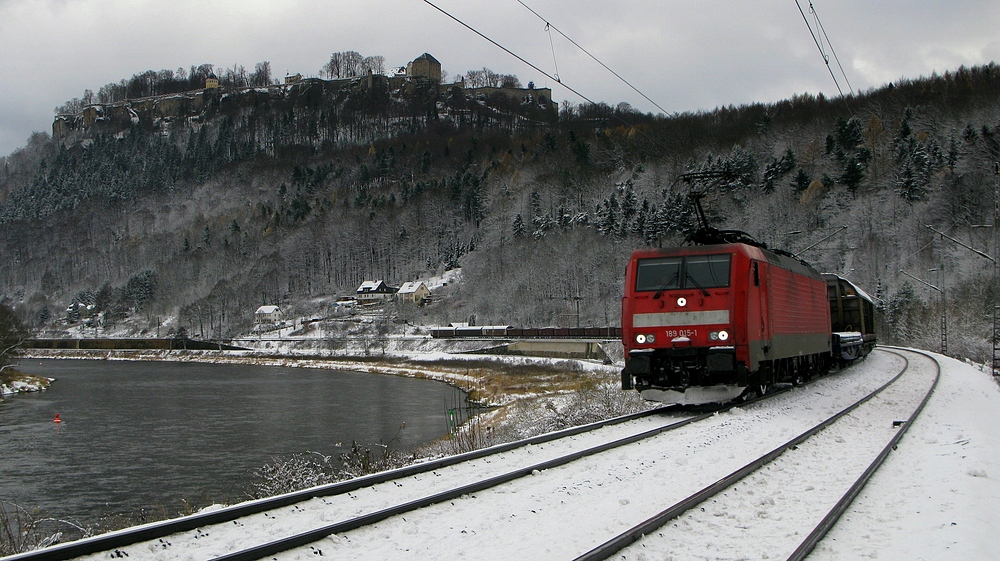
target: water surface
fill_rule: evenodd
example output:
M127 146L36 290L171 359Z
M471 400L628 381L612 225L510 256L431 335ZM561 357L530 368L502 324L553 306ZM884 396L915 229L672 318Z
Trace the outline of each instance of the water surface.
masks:
M46 392L12 396L0 405L0 497L49 515L91 522L101 515L163 507L175 513L185 499L200 505L238 500L248 472L272 459L310 450L334 456L346 450L354 439L361 443L387 443L399 450L411 450L448 432L445 409L463 398L456 390L440 382L389 376L313 369L185 363L57 360L23 361L19 370L58 379ZM63 422L52 422L58 413Z

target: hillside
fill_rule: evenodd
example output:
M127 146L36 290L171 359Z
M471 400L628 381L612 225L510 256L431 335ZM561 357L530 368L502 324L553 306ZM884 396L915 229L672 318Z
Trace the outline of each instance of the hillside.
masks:
M81 318L65 311L73 302L101 316L97 330L124 330L229 337L249 331L256 306L277 303L295 316L321 317L365 280L383 279L394 286L462 267L462 283L442 287L428 307L394 309L396 321L430 325L456 320L529 326L618 325L623 265L633 247L680 244L694 222L680 174L694 170L726 170L731 180L710 187L705 203L715 226L745 230L768 245L796 252L819 269L844 274L878 298L883 314L883 340L939 349L940 295L899 270L946 289L950 354L982 360L989 354L995 286L991 262L925 228L927 224L971 246L992 253L992 225L995 162L1000 158L1000 67L989 65L896 83L841 100L805 94L779 103L722 107L710 112L652 116L622 106L561 104L557 118L544 104L429 82L378 80L333 86L318 81L300 86L223 91L214 102L178 109L169 118L133 116L102 126L58 128L57 139L38 133L0 165L0 260L0 294L30 325L57 333Z

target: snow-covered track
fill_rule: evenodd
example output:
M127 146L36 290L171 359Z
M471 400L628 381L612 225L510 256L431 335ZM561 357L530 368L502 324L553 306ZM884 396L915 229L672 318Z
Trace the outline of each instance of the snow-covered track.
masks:
M908 349L887 350L882 346L882 351L897 355L905 361L903 369L885 384L826 420L659 513L578 557L576 561L596 561L615 556L622 559L645 558L687 558L696 552L703 553L740 541L727 539L726 532L749 533L760 538L757 546L771 558L778 558L789 552L788 561L805 559L837 521L898 443L933 394L941 375L941 363L930 354ZM730 516L728 512L740 510L740 503L753 502L754 488L760 485L798 485L808 491L816 489L811 484L839 489L845 477L850 485L812 530L798 531L808 521L782 520L772 524L769 516L764 516L764 523ZM839 482L831 471L842 469L844 461L830 462L831 470L813 470L817 462L802 460L801 455L831 453L830 441L845 442L831 430L838 423L845 426L840 430L877 432L878 428L896 427L875 457L851 484L847 473ZM915 372L905 354L917 355L933 364L933 380L922 384L921 378L931 378L925 373ZM871 457L868 446L860 451L859 460L863 466ZM757 553L728 551L736 557ZM807 532L806 536L796 547L793 540ZM708 531L690 531L695 526L708 527ZM793 549L780 549L791 540ZM785 456L787 451L795 451L797 457ZM692 510L710 500L708 507ZM828 435L826 443L818 435ZM766 467L768 474L759 473Z
M449 467L514 451L597 431L604 428L645 421L653 425L653 429L642 429L639 437L626 430L630 435L627 439L639 439L712 416L711 412L698 415L684 414L678 419L669 407L662 407L552 432L522 440L412 465L397 469L273 497L243 503L222 509L122 530L9 557L4 561L62 561L94 554L111 554L113 558L117 552L141 543L168 543L170 536L194 531L202 536L204 529L222 524L237 523L245 517L262 514L267 517L269 512L284 509L322 498L349 494L358 490L429 473ZM555 465L548 462L530 464L526 472L522 469L515 471L517 477L529 473L540 465ZM398 507L385 511L394 513L419 508L413 503L407 508ZM485 483L479 482L473 485L486 486L499 484L502 479L492 478ZM516 475L507 473L508 479ZM589 453L600 451L591 449ZM628 442L622 441L617 446Z

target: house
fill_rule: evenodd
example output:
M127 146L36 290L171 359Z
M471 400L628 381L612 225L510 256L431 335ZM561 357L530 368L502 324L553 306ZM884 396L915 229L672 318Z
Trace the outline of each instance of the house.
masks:
M552 100L552 92L550 88L535 88L533 83L529 83L528 88L515 88L493 87L463 88L467 96L484 100L495 95L501 95L517 103L524 105L536 105L541 108L552 111L558 111L558 104Z
M427 52L423 54L407 64L406 69L406 76L409 78L421 78L429 80L435 83L440 83L442 74L441 63Z
M423 281L415 281L413 282L406 282L401 285L397 293L397 298L401 301L420 303L430 297L431 293Z
M382 280L366 281L361 284L357 290L356 295L358 304L366 304L379 301L384 301L393 297L396 293L397 289L388 285Z
M278 307L273 305L262 305L254 312L254 324L271 324L280 322L282 319L282 313Z

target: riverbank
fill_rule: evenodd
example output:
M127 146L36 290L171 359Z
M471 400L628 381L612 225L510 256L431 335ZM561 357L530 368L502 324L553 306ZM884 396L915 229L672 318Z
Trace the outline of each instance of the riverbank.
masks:
M635 392L621 392L619 378L620 367L593 360L486 354L488 348L474 348L470 342L423 342L424 352L401 351L415 344L408 341L400 345L388 344L385 353L371 353L359 346L353 354L310 346L268 343L272 347L245 351L29 349L22 359L21 370L30 372L32 360L47 359L145 362L185 362L228 365L267 366L334 370L442 381L467 393L478 414L461 413L451 431L439 439L405 453L363 437L345 450L325 450L322 464L315 463L316 455L311 453L272 457L268 464L250 469L254 497L298 489L304 480L317 484L400 466L419 461L507 442L648 407ZM117 512L113 517L88 525L82 535L100 533L160 518L169 518L187 512L165 508L156 516L151 515L152 510L144 508L136 512ZM202 500L184 501L185 508L206 505ZM197 497L199 492L193 489L190 496Z
M597 381L617 377L620 367L593 360L500 355L453 353L438 351L419 353L401 353L372 356L339 354L335 357L317 350L273 349L242 351L152 350L55 350L29 349L25 355L25 362L34 359L71 359L137 361L167 361L328 369L408 377L441 381L467 392L470 400L484 406L499 407L526 399L570 393L592 385Z
M9 369L0 374L0 401L4 396L22 393L35 392L46 390L55 379L27 374L11 369Z

